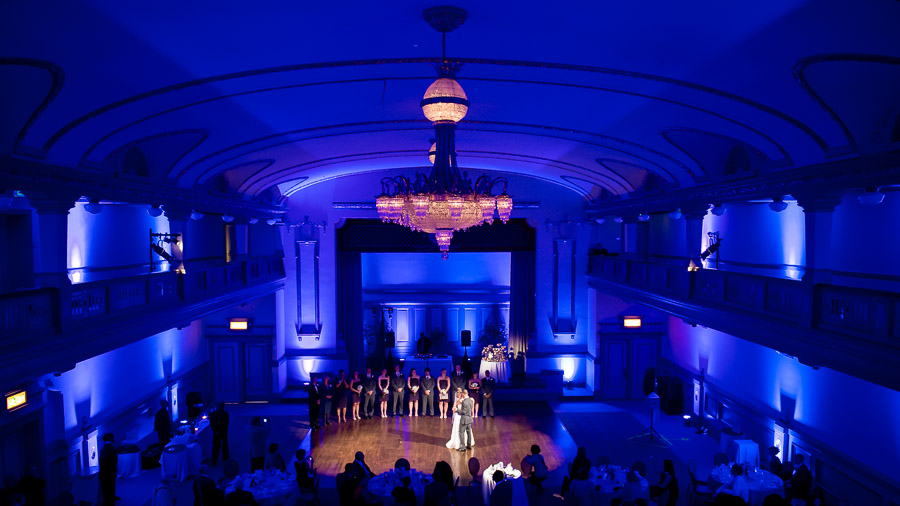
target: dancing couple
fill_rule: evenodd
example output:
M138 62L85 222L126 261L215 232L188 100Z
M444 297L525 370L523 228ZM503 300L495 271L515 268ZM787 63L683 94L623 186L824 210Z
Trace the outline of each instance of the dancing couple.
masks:
M464 389L457 389L456 398L452 408L453 414L453 424L451 434L451 438L446 444L447 448L456 449L461 452L471 449L475 443L472 428L473 419L474 401Z

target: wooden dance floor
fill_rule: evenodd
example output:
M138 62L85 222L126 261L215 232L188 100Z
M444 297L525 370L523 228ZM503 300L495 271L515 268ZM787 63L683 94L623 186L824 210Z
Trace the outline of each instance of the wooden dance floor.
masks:
M531 445L538 444L550 470L566 466L566 462L574 458L577 446L551 408L545 403L527 404L503 405L494 418L478 418L473 425L475 448L465 452L448 449L445 445L450 438L452 420L427 417L379 418L329 425L308 435L309 446L320 474L331 476L343 471L344 464L352 462L356 451L362 450L372 471L377 474L392 468L397 459L406 458L414 468L431 474L436 461L444 460L450 464L456 476L462 476L461 483L467 483L469 475L467 464L470 457L477 457L483 469L496 462L512 463L518 469L523 457L529 454Z

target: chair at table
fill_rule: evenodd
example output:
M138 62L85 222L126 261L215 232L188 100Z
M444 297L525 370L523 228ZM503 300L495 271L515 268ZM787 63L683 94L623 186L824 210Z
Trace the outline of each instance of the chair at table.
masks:
M317 505L321 504L319 497L319 479L316 475L313 482L313 486L309 488L300 489L300 493L298 499L295 503L296 506L305 505Z
M714 491L708 486L706 482L700 481L696 479L696 469L697 467L695 459L688 459L687 463L690 480L687 492L688 501L690 506L694 506L700 500L703 504L712 503Z
M458 501L457 494L456 492L459 484L460 476L457 476L454 483L452 488L450 491L450 496L451 504L455 506L456 505L458 505Z
M481 487L482 485L482 477L480 473L480 461L475 457L471 457L468 462L468 469L471 476L471 480L468 486L466 495L468 500L469 493L474 486Z
M714 467L718 467L720 465L727 465L729 460L727 455L724 453L719 452L721 453L716 453L714 456Z

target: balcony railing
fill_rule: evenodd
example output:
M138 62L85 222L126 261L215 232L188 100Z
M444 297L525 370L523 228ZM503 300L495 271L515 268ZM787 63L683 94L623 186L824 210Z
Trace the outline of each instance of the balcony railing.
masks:
M60 289L43 289L0 295L0 336L12 339L63 332L72 327L91 324L102 318L127 314L140 309L157 309L189 302L197 302L247 287L279 279L285 276L282 258L254 259L195 270L191 269L186 273L164 272L78 284Z
M616 257L592 255L589 262L589 275L595 277L677 300L693 302L698 305L743 310L761 318L781 320L831 333L846 335L900 347L900 294L832 285L813 285L802 281L707 269L688 271L685 264L679 265Z

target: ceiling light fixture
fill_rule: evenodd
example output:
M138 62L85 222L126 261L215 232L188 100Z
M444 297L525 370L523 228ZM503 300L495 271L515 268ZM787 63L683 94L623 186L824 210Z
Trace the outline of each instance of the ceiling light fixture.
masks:
M773 201L768 204L769 208L774 212L779 213L787 209L788 205L787 203L783 201L783 196L780 196L773 199Z
M222 217L223 222L228 223L230 223L234 221L234 216L227 214L223 214Z
M596 218L595 221L598 224L602 224L606 221L605 218Z
M865 192L861 193L858 197L859 202L864 205L875 205L879 204L884 200L885 194L879 191L879 189L873 188L868 188Z
M474 184L459 171L455 143L456 123L465 117L469 104L466 94L455 78L460 66L446 58L446 34L460 26L466 20L466 11L456 7L442 6L426 9L422 16L431 27L442 33L443 57L437 68L438 78L427 89L420 105L426 118L434 123L436 142L429 152L429 160L434 164L429 176L418 172L412 181L403 176L384 178L381 182L381 193L376 199L376 208L382 221L396 223L414 230L434 234L444 260L448 257L450 243L454 232L494 221L494 210L504 224L508 221L514 203L507 193L508 181L504 178L490 178L486 174L479 177ZM497 195L495 189L503 192Z
M615 222L620 224L624 222L624 218L620 216L616 216L614 219Z
M148 215L154 218L161 216L163 211L162 210L159 206L160 205L154 205L147 209L147 211Z
M256 217L251 217L248 222L251 225L253 225L259 222L259 219Z
M191 219L197 221L203 219L204 215L202 212L196 211L192 211L190 215Z
M680 208L675 210L668 213L669 218L673 220L678 220L682 218L683 214Z
M711 213L716 216L721 216L725 214L726 212L726 208L721 204L714 204L711 210Z
M278 219L276 218L270 218L266 220L266 223L271 226L274 226L277 222L278 224Z
M650 218L649 214L643 213L641 214L639 214L637 218L639 222L645 222L649 220Z

